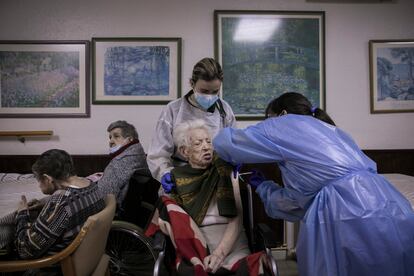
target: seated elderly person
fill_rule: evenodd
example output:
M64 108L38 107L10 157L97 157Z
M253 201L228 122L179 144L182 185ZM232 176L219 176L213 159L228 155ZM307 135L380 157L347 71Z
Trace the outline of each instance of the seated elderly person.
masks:
M23 259L29 259L41 257L45 255L51 255L60 251L67 247L74 239L89 216L96 214L105 207L105 201L98 189L98 185L84 178L76 176L74 172L74 165L72 159L68 153L62 150L56 149L52 149L43 153L32 166L32 170L39 183L41 191L47 195L51 195L47 199L43 207L34 222L30 222L30 209L25 196L23 196L19 206L16 218L16 247L19 257Z
M146 155L138 139L138 134L134 126L124 121L119 120L112 123L108 126L107 130L109 134L110 162L105 169L103 173L98 173L88 177L90 179L94 181L98 181L99 189L105 194L114 194L117 202L117 213L119 214L120 209L127 193L130 179L133 174L136 170L140 170L144 173L150 174L146 161Z
M210 131L203 120L195 120L183 123L177 126L174 131L174 142L182 158L188 161L188 165L174 168L171 173L176 185L171 194L171 200L163 195L162 200L169 216L165 218L163 209L158 206L158 211L152 220L152 224L148 228L146 234L150 236L159 229L173 239L173 243L176 248L178 274L187 275L193 274L201 275L209 273L218 274L231 272L240 269L245 271L237 271L243 275L255 275L259 274L251 266L252 260L261 261L262 252L257 254L248 260L246 258L250 253L246 236L242 224L242 208L238 180L233 175L231 166L213 154ZM206 245L205 251L200 251L200 247ZM184 219L186 213L192 218ZM243 259L247 264L240 265Z

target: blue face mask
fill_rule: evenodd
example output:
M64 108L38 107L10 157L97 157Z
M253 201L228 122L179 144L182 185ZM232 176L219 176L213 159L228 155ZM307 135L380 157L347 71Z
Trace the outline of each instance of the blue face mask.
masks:
M195 98L198 104L205 109L207 109L211 107L218 99L219 97L216 95L210 95L204 94L194 91Z
M110 154L112 154L118 151L122 146L123 145L116 145L112 147L109 149Z

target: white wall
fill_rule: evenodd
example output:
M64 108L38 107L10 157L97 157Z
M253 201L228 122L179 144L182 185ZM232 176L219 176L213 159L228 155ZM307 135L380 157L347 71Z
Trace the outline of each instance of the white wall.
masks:
M214 56L213 27L213 10L309 10L326 12L326 98L327 110L339 126L348 131L363 149L395 149L414 148L414 113L382 114L369 114L369 81L368 40L373 39L414 39L414 0L398 0L396 4L334 4L308 3L304 0L211 0L207 1L187 0L47 0L26 1L22 0L0 0L0 40L89 40L93 37L183 37L182 58L182 78L183 94L189 89L188 81L194 63L204 56ZM145 149L147 149L155 125L162 106L122 105L91 105L91 118L77 119L0 119L0 131L17 130L53 130L55 135L51 140L29 138L24 144L14 139L0 139L0 154L38 154L50 148L62 148L73 154L98 154L107 153L107 137L106 128L109 123L118 119L125 119L136 126ZM240 122L238 126L243 127L254 122Z

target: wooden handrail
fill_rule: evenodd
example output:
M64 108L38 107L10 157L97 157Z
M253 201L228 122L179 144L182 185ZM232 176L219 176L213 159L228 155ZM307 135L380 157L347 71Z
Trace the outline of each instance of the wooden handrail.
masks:
M0 131L0 137L9 137L18 136L16 137L25 136L49 136L53 135L53 131L49 130L45 130L47 131Z
M48 130L45 131L0 131L0 137L17 137L20 142L24 143L25 141L25 137L34 136L52 136L54 131Z

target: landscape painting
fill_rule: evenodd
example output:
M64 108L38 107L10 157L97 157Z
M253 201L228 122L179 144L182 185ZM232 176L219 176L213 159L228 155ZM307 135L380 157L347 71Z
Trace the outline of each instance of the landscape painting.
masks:
M0 46L0 117L86 117L90 114L87 104L89 91L86 82L87 77L86 67L88 55L88 43L76 41L54 42L9 42L1 41Z
M373 40L369 42L370 50L371 96L371 113L411 112L414 112L414 41L406 40Z
M180 96L180 58L181 44L178 38L169 39L111 38L93 38L94 60L94 94L93 103L100 104L157 104L167 102Z
M222 65L225 78L222 89L222 97L230 104L238 119L256 119L263 118L265 109L269 101L285 92L292 91L301 93L310 99L313 105L325 108L324 89L325 76L324 63L324 12L290 12L268 11L215 11L215 22L216 56Z

